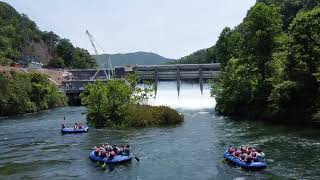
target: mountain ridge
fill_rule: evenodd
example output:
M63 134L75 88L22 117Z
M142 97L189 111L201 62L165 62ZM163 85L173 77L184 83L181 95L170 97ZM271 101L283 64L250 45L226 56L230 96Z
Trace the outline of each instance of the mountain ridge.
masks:
M124 53L106 54L102 54L94 57L98 60L96 61L102 62L103 67L108 68L108 58L110 57L112 65L113 66L118 66L139 65L159 65L169 63L175 60L176 59L173 59L167 58L155 53L151 52L138 51L136 52Z

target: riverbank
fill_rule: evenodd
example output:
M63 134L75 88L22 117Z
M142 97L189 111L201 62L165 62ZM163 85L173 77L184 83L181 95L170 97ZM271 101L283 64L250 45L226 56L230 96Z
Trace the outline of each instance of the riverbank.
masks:
M17 71L0 71L0 117L7 116L18 115L32 113L57 107L65 106L67 104L65 96L61 93L57 87L48 80L48 76L37 72L26 73Z

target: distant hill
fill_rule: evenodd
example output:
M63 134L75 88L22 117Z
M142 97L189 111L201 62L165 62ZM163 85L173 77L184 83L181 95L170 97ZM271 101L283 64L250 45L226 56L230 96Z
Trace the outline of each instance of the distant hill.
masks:
M213 46L211 47L206 49L202 49L195 52L189 55L183 57L177 60L171 62L169 63L176 64L204 64L217 62L216 56L215 53L215 46Z
M120 54L122 53L114 54L107 54L99 55L97 60L101 62L103 62L102 63L104 67L108 67L108 58L110 57L113 66L117 66L136 65L136 64L143 65L157 65L169 63L170 62L175 60L173 59L166 58L154 53L146 52L133 52L135 53L130 53Z

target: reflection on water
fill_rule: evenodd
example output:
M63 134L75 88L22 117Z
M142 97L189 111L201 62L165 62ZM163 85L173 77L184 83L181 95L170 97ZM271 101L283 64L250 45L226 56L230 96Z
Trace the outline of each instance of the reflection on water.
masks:
M61 135L59 128L65 115L67 124L71 125L75 122L84 121L86 117L80 113L85 112L85 107L70 107L60 108L32 115L0 119L0 179L110 179L119 180L126 179L130 180L135 179L149 180L156 179L251 179L320 179L320 132L316 129L295 128L282 126L273 126L260 123L234 121L218 115L214 111L214 99L210 98L208 86L205 86L202 96L198 84L182 84L180 98L177 97L177 91L175 82L159 83L157 98L154 103L178 108L178 111L184 114L185 122L180 126L165 128L126 129L97 129L91 128L87 134L79 134ZM93 146L108 142L114 144L122 143L130 144L135 155L141 160L139 164L134 160L129 164L117 166L112 170L103 171L89 160L88 156ZM240 145L242 144L251 144L263 149L267 155L269 167L261 171L244 171L223 161L222 154L227 145Z

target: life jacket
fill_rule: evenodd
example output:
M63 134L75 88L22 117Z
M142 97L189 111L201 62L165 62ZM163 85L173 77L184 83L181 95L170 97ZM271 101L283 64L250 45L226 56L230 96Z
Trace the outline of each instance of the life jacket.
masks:
M232 149L229 151L229 154L233 154L235 151L236 150Z
M103 158L106 157L106 151L104 149L101 153L101 157Z
M241 154L241 160L245 160L245 158L248 157L244 154Z
M252 156L255 157L256 157L256 153L254 152L252 152Z
M238 150L238 151L235 152L235 156L238 157L239 157L241 153L242 152Z
M115 155L115 152L113 151L112 150L109 154L109 159L113 159Z
M115 152L113 151L111 151L110 155L114 156L115 154Z
M247 163L251 163L254 159L250 154L248 157L247 155L247 160L246 161Z
M94 152L97 157L99 154L99 148L96 148Z

